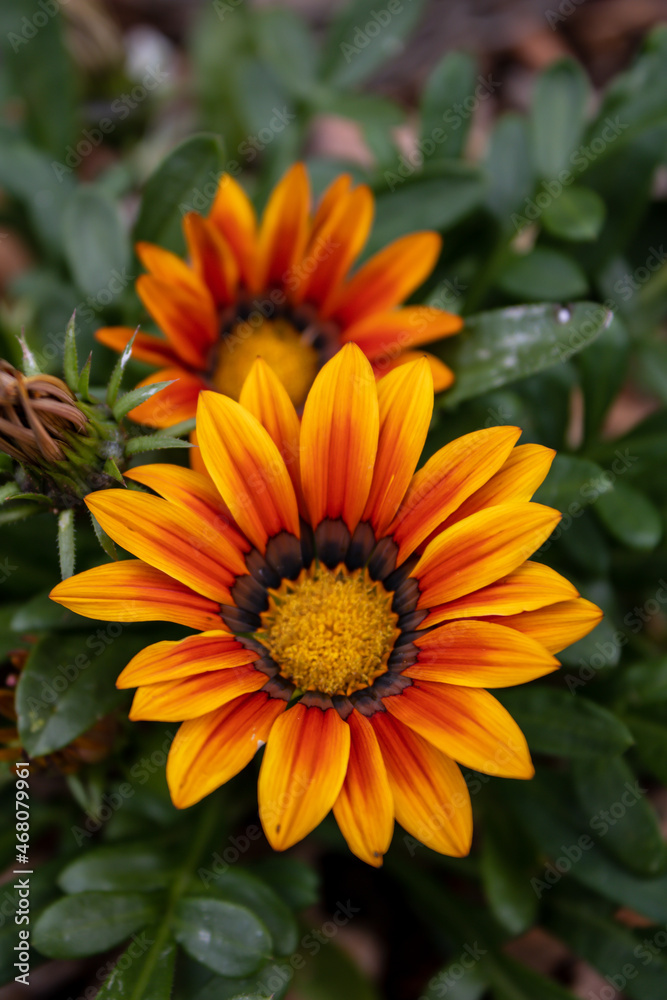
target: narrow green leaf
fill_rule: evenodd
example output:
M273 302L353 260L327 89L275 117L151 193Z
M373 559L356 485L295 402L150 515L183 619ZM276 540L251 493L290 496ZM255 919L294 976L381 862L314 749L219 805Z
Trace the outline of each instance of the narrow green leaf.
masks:
M531 123L535 160L539 174L544 178L555 178L561 170L573 165L571 156L580 140L583 131L590 89L586 76L580 65L571 59L564 59L550 65L537 79L531 111Z
M624 752L633 742L631 734L623 722L611 712L587 698L548 688L534 685L510 690L497 691L496 695L512 715L526 736L532 751L543 753L589 760L596 757L604 758Z
M173 927L174 935L189 955L219 974L227 976L243 976L254 972L271 953L272 944L269 932L256 915L244 907L216 899L190 897L181 899L177 907Z
M188 448L192 447L189 441L185 441L167 434L160 433L156 433L151 435L145 435L136 437L129 440L125 447L125 455L130 456L152 451L173 448Z
M76 392L79 384L79 376L75 326L76 316L76 312L74 312L67 326L65 334L63 363L65 380L72 392Z
M134 408L149 399L164 388L172 384L171 380L151 384L146 386L141 386L124 394L115 404L112 409L113 415L118 422Z
M573 259L558 251L538 246L527 254L513 255L496 280L497 287L508 295L520 301L567 300L577 299L587 293L588 281L582 269Z
M106 398L107 406L112 407L115 405L126 366L131 356L133 346L137 330L127 344L115 365L110 376L107 388Z
M87 402L91 401L89 385L90 375L92 364L92 351L91 351L81 371L78 381L76 390L82 399Z
M224 169L224 157L222 144L219 136L204 133L188 138L172 151L149 178L144 186L140 211L133 233L133 241L149 241L178 253L186 250L181 223L184 213L193 208L193 200L197 199L197 210L205 210L211 202L217 187L217 182Z
M25 497L27 494L22 494L19 486L12 481L0 486L0 504L4 503L7 500L19 495ZM36 497L39 495L35 494L32 496Z
M446 54L431 73L424 89L421 102L421 140L424 156L433 161L458 158L462 155L472 120L474 109L491 96L494 88L492 79L483 79L477 75L477 62L466 53L453 51Z
M97 540L105 553L113 560L117 562L118 554L114 542L104 531L94 515L90 512L91 521Z
M58 519L58 546L61 574L63 580L73 575L74 571L76 551L75 536L74 512L71 508L60 512Z
M530 848L521 832L512 823L516 819L503 808L503 804L492 799L490 808L485 813L484 833L480 858L480 869L485 893L493 914L501 925L514 935L522 933L532 925L536 916L538 901L529 881L533 859Z
M567 306L552 304L513 307L485 312L467 318L462 333L432 348L455 372L456 382L440 397L444 408L453 407L462 401L536 373L568 359L593 341L609 323L611 315L603 306L585 302Z
M113 458L108 458L105 462L104 467L104 471L109 475L116 479L119 483L125 486L125 481L122 474L119 469L118 466Z
M667 848L663 840L656 814L645 798L646 789L642 788L633 771L622 757L614 756L579 762L574 769L575 785L582 809L591 814L599 817L599 825L595 828L603 847L629 869L641 875L649 876L662 872L667 864Z
M159 904L157 898L137 893L84 892L76 895L67 896L48 907L35 922L32 941L37 949L49 958L78 958L103 952L117 945L157 917L159 910Z
M492 130L485 165L488 178L486 203L505 231L518 232L530 221L523 214L534 186L534 168L526 120L517 114L510 113L499 117Z

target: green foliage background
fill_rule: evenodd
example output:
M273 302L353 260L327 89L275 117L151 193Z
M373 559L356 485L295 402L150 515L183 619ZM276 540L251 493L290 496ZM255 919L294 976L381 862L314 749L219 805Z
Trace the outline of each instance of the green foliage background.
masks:
M71 167L84 134L100 121L80 111L95 99L105 108L137 84L117 68L94 80L80 72L65 48L62 11L30 32L36 10L28 0L18 0L0 13L0 98L7 112L0 124L0 229L21 233L34 263L16 279L0 313L1 355L20 363L16 334L22 329L41 366L60 375L67 322L76 306L79 356L87 357L98 325L147 323L132 286L139 269L132 247L138 237L183 252L180 218L187 207L206 212L221 171L238 172L259 206L291 161L305 158L316 193L343 169L374 187L377 218L367 253L419 227L437 228L445 237L443 256L418 299L465 315L465 333L434 349L457 373L455 386L438 398L426 455L465 431L516 422L530 440L559 450L539 500L565 512L563 522L537 556L566 575L606 612L598 629L563 653L559 674L500 695L526 734L538 768L531 783L468 776L477 825L473 853L463 861L436 856L398 831L383 872L370 872L351 856L330 818L294 856L272 857L255 824L256 765L194 809L179 814L170 804L164 777L165 754L176 726L127 724L128 697L113 682L131 655L149 642L184 634L176 627L94 624L50 603L46 595L59 577L55 518L6 499L0 508L3 607L0 629L3 656L23 645L31 649L16 697L21 743L31 757L57 752L112 710L122 721L113 754L32 801L32 935L34 967L53 958L100 957L80 991L93 982L104 1000L218 1000L282 996L293 981L308 1000L410 995L392 979L413 958L412 996L461 1000L564 1000L573 993L510 957L504 945L540 925L637 1000L662 1000L667 982L667 852L653 802L667 778L667 473L667 258L663 244L667 207L652 194L667 153L667 28L652 30L632 66L613 81L596 106L586 74L575 61L562 60L538 75L529 114L505 113L495 121L485 157L474 163L463 156L475 108L494 89L465 52L446 54L426 83L419 112L422 156L409 158L396 146L393 129L405 120L406 110L366 88L368 77L411 35L424 3L402 4L375 38L364 31L378 4L357 0L340 13L320 39L291 11L217 0L202 11L190 38L193 133L180 142L159 130L160 117L181 95L174 79L161 80L128 116L113 111L106 142L120 154L88 183ZM323 111L358 121L376 164L371 168L309 155L310 126ZM365 977L336 941L340 923L371 928L402 954L379 985ZM628 381L652 402L651 414L620 437L609 437L604 422ZM0 975L12 980L16 932L8 887L1 907ZM77 532L78 570L102 561L91 526L82 519ZM97 345L90 384L105 387L116 358ZM7 768L0 796L2 816L13 815L13 776ZM13 865L14 831L9 824L0 837L0 862ZM265 143L259 137L279 109L286 124ZM618 918L621 909L639 912L646 927ZM128 385L148 371L131 361Z

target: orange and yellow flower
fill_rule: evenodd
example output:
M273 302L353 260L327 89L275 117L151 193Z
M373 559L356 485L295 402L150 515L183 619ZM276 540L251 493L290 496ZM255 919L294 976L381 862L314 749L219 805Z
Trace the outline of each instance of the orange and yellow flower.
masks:
M78 613L111 621L167 620L199 630L181 641L158 642L139 653L121 673L119 687L137 687L130 715L135 720L183 721L169 752L167 775L173 801L179 808L194 804L241 770L265 743L258 788L260 818L272 847L283 850L307 835L332 810L353 853L378 866L392 839L394 818L413 836L439 852L461 857L470 849L472 822L468 789L456 762L488 774L528 779L534 771L524 736L508 713L486 689L519 684L551 672L559 665L553 654L593 629L601 613L556 571L527 559L551 533L561 515L529 500L549 469L554 452L538 445L515 446L521 432L515 427L489 427L450 442L415 473L433 409L432 373L425 358L399 367L378 382L362 350L349 344L321 368L307 397L301 423L285 389L265 361L255 361L238 402L214 392L201 393L197 417L201 453L209 475L161 463L131 470L127 477L157 493L113 490L90 494L86 502L106 532L137 558L95 568L59 583L51 597Z
M134 343L133 356L160 368L141 384L173 380L171 385L131 412L134 420L163 428L194 417L200 390L213 389L237 399L254 360L260 354L282 381L294 405L300 408L319 369L344 343L357 342L380 375L415 355L411 349L459 331L463 320L440 309L423 306L398 307L430 274L440 253L441 239L434 231L417 232L396 240L349 275L368 237L373 219L374 199L367 185L352 187L349 175L341 175L326 191L312 215L308 176L302 163L292 167L272 192L260 223L245 192L230 175L223 176L207 219L192 211L183 220L190 263L157 246L140 242L136 251L149 273L137 279L137 293L166 339L139 332ZM121 351L135 332L128 327L99 329L96 336L102 343ZM429 357L437 392L452 383L453 374L440 360Z

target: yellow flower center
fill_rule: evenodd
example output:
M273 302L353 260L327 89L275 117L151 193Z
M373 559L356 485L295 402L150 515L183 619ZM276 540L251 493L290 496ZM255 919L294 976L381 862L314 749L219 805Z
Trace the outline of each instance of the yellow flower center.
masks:
M262 629L257 636L267 648L284 676L302 690L316 690L329 695L348 695L367 686L386 670L387 660L399 631L397 624L398 617L391 609L393 595L371 579L364 569L351 572L339 567L334 572L320 566L302 572L296 581L284 581L279 588L269 591L269 609L262 614Z
M250 321L238 321L221 342L216 367L211 380L214 388L237 401L244 382L256 358L261 356L282 382L295 406L302 405L317 373L318 367L318 354L316 349L306 341L294 326L286 320L279 318L274 320L262 319L261 323L253 325Z

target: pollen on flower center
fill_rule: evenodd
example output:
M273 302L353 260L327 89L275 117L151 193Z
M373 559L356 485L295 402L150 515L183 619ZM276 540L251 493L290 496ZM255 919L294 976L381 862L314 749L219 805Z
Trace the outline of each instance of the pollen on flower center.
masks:
M295 406L301 406L318 371L319 357L316 348L286 319L278 318L273 320L265 319L255 325L249 320L238 321L220 343L216 366L211 377L212 387L238 401L242 386L256 358L261 356L282 382Z
M321 567L303 572L297 581L284 581L278 589L269 591L269 608L262 616L262 630L257 634L284 675L302 690L316 690L329 695L351 693L365 687L386 670L387 659L399 632L396 614L391 611L392 594L370 579L364 569L350 572L342 568L331 571Z

